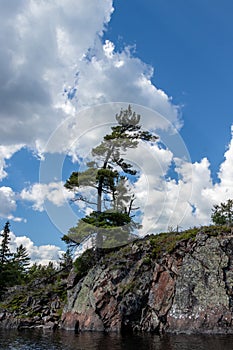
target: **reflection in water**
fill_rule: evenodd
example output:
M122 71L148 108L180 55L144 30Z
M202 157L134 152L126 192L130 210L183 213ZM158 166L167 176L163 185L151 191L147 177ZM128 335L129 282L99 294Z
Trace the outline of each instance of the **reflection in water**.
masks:
M210 335L206 336L200 335L166 335L161 337L149 334L141 335L126 335L95 333L87 333L75 334L71 332L60 331L56 332L46 332L38 330L12 331L6 331L0 330L0 349L3 350L84 350L133 350L137 349L144 350L232 350L233 339L233 335Z

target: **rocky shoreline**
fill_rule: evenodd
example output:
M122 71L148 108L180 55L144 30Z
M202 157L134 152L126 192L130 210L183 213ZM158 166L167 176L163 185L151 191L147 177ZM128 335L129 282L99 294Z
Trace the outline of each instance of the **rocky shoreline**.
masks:
M46 297L43 299L35 299L30 296L26 298L26 302L22 303L18 309L14 311L10 311L6 309L2 309L0 315L0 328L9 329L33 329L37 328L50 329L54 330L59 328L59 324L62 310L61 309L62 303L58 296L54 300L50 300Z
M192 234L182 234L175 240L168 235L160 236L148 236L142 240L138 240L124 247L102 253L97 262L93 260L93 251L83 255L79 261L85 268L78 272L73 270L66 281L67 297L63 301L56 293L46 295L43 300L29 297L21 304L21 308L14 311L0 310L0 328L31 328L62 329L76 331L133 332L145 332L162 333L166 332L179 333L233 333L233 237L230 229L220 230L211 228L197 231Z

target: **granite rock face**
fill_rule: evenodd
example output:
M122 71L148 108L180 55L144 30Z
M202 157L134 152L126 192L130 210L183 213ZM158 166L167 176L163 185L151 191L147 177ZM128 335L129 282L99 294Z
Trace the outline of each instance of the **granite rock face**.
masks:
M208 238L202 243L197 244L184 258L176 282L176 291L174 297L173 304L168 314L168 318L169 330L174 331L198 332L207 331L218 332L232 330L232 312L231 305L232 299L230 293L230 283L232 289L233 285L227 277L229 274L229 263L232 257L227 255L226 251L217 238ZM228 245L232 245L229 241Z
M149 238L140 243L136 242L115 252L103 256L95 266L89 270L87 274L68 290L68 301L63 310L61 322L61 328L79 331L139 331L160 333L164 332L184 332L188 333L207 332L217 333L222 332L233 333L233 239L230 234L214 236L200 232L195 239L188 239L178 242L172 251L156 258L153 253Z
M28 286L18 286L11 296L7 296L5 303L0 305L0 328L38 328L53 329L60 328L74 331L137 332L152 332L156 333L171 332L200 333L233 333L233 231L229 228L222 229L216 228L203 228L201 232L195 231L179 233L163 234L156 236L149 236L123 247L109 250L97 251L88 251L81 257L76 266L65 280L55 280L49 284L39 284L28 294ZM11 305L10 309L5 305Z

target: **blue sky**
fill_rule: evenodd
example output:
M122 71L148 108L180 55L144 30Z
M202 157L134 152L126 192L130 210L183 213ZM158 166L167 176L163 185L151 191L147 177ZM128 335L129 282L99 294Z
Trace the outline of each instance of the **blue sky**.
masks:
M156 146L147 149L143 160L140 153L128 156L141 168L141 175L136 184L139 205L145 205L143 222L144 232L155 232L179 225L185 228L210 223L210 215L212 206L233 196L231 187L233 172L233 147L231 130L233 113L232 95L233 87L233 24L232 19L233 5L231 1L183 0L117 0L93 1L88 7L84 0L64 0L58 1L12 0L0 4L1 11L0 100L0 134L1 138L0 155L0 223L2 227L8 218L11 223L13 244L24 243L28 248L33 259L47 261L50 257L55 259L65 247L59 238L79 219L78 208L70 207L71 194L63 191L63 183L71 171L77 168L77 159L88 158L91 148L98 143L114 122L114 112L130 103L145 117L143 126L161 136L166 142L165 150ZM146 195L147 205L142 202Z
M188 147L193 160L198 160L207 155L211 162L211 166L215 172L222 159L224 149L223 145L227 145L230 139L230 126L232 122L233 109L231 93L233 89L233 48L232 44L233 38L233 28L232 17L233 5L231 1L225 0L220 2L216 0L210 2L206 0L187 1L183 0L174 1L150 0L142 2L138 0L134 1L116 1L116 10L112 17L107 34L110 34L114 43L129 44L136 45L136 55L156 69L152 80L154 84L164 90L168 95L172 97L174 102L182 106L182 117L184 125L180 132ZM198 136L198 148L196 141Z

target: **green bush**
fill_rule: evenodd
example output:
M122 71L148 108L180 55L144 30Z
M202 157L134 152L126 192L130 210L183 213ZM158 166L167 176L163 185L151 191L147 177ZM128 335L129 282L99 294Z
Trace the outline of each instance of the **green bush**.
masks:
M91 268L95 265L96 261L96 256L95 251L91 250L93 249L88 249L79 257L75 260L74 265L75 272L77 273L79 279L86 275Z

